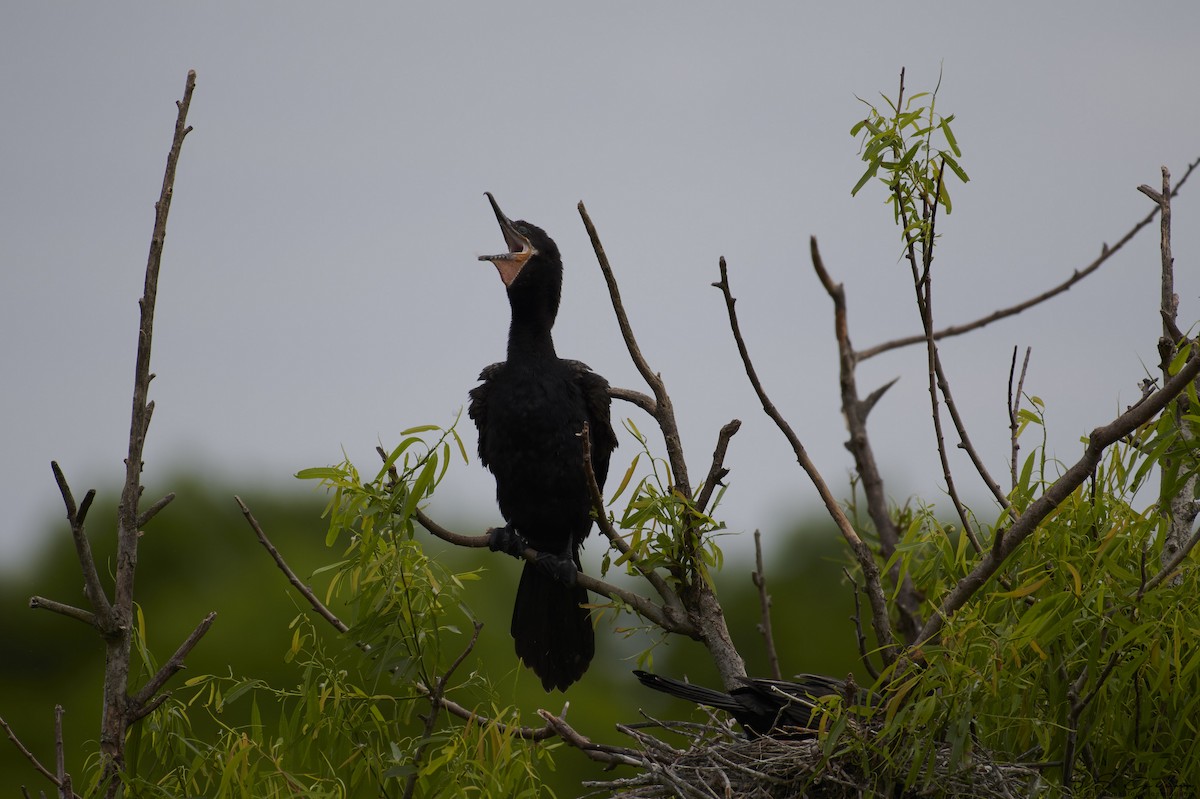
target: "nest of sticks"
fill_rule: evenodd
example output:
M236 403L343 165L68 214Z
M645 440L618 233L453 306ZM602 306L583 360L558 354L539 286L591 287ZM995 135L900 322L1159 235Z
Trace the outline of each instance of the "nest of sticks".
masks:
M637 742L638 749L625 749L628 764L638 759L638 774L585 784L598 796L607 795L620 799L800 799L864 799L883 795L892 799L1016 799L1043 794L1050 788L1037 770L1018 764L1007 764L987 758L986 753L974 752L970 766L952 766L948 745L937 749L913 784L906 787L900 777L892 780L873 765L863 746L852 754L825 756L816 738L762 738L747 740L727 725L655 721L618 727ZM687 748L677 748L663 740L662 731L683 735Z

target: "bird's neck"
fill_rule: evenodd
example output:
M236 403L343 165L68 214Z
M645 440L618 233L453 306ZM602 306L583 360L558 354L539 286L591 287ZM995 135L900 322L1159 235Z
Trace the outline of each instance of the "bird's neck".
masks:
M531 361L557 357L553 342L551 329L553 318L547 319L541 315L537 317L514 313L509 331L507 357L509 361Z

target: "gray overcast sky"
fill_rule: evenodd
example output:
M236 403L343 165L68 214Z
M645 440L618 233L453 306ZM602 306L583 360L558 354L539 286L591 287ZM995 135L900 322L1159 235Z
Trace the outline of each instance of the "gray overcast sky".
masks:
M296 469L337 461L342 450L373 471L375 442L395 443L405 426L452 421L481 367L503 357L508 308L493 268L475 259L503 244L482 192L492 190L508 213L543 225L560 244L568 273L556 337L560 354L586 361L617 385L643 388L624 351L575 203L584 199L607 247L644 351L672 391L696 480L707 466L718 427L735 416L746 422L728 454L733 471L724 516L733 528L772 531L818 502L786 445L754 401L727 330L716 280L718 255L727 256L747 338L767 387L840 495L850 463L839 416L830 305L808 266L807 237L818 236L828 266L848 290L853 340L859 347L918 330L907 270L879 188L849 197L862 167L848 129L864 110L855 98L895 92L900 66L907 66L909 91L932 88L944 63L940 108L953 114L971 184L957 187L936 266L936 310L942 323L966 321L1061 281L1151 209L1135 188L1200 156L1199 3L849 4L571 3L406 3L9 4L0 15L0 369L0 493L8 510L0 524L0 563L17 563L62 511L48 463L57 458L75 487L116 491L127 439L137 310L153 210L186 69L199 72L168 234L155 334L155 414L146 455L150 490L168 491L173 468L194 468L235 485L289 484ZM1005 384L1012 346L1035 348L1027 389L1048 401L1053 452L1074 461L1080 436L1135 398L1144 367L1156 363L1158 234L1152 226L1098 274L1051 305L945 345L947 368L976 440L998 477L1006 474ZM878 453L896 499L914 492L940 502L943 482L933 449L921 351L913 348L865 363L859 374L864 389L904 375L871 418ZM1175 250L1184 327L1197 318L1200 181L1175 202ZM431 511L447 519L496 519L490 477L474 462L453 472ZM636 449L625 435L613 468L619 473ZM958 462L968 497L983 493ZM616 406L646 430L651 426L630 406Z

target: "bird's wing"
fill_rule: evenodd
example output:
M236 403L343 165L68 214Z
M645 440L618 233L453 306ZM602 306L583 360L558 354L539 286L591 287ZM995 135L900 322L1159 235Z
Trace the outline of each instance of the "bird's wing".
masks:
M468 408L468 415L475 423L478 433L478 452L481 462L485 467L489 466L486 445L488 430L488 405L491 382L496 375L501 371L505 364L501 362L492 364L484 368L481 372L478 379L483 382L469 392L470 402Z
M587 365L579 361L569 361L583 394L591 436L592 464L599 487L603 488L608 474L611 452L617 447L617 439L611 423L611 400L608 393L609 384L606 379L592 371Z

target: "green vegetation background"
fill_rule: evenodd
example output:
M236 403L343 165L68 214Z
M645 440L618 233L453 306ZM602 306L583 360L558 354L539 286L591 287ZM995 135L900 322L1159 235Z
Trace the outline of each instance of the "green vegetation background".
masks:
M283 660L293 634L288 623L306 608L255 538L232 499L235 493L245 500L298 575L306 577L342 553L325 547L324 495L300 486L293 492L255 490L253 486L213 486L192 475L181 474L163 481L152 480L147 496L175 490L178 499L148 525L140 548L136 595L145 615L149 646L162 663L207 612L217 611L216 623L168 687L186 695L183 680L206 673L259 678L278 686L297 684L296 666ZM97 749L104 648L93 630L58 615L27 609L33 594L85 606L81 578L66 522L53 515L38 534L44 545L36 559L25 568L0 570L0 714L45 765L53 765L53 708L63 704L68 771L82 778L85 759ZM468 584L467 601L486 627L467 667L485 670L498 684L513 686L527 725L539 726L538 707L558 713L569 700L568 720L583 733L601 741L624 742L614 724L640 720L639 710L661 718L699 717L686 704L643 689L631 675L635 655L653 640L619 635L607 619L598 628L597 656L584 680L564 694L547 695L528 671L517 668L507 623L520 566L514 560L484 551L451 549L421 532L418 539L455 571L485 566L484 579ZM798 520L789 530L763 530L767 580L772 597L775 635L784 675L805 671L842 676L851 671L866 682L855 653L852 592L840 573L845 556L831 522ZM753 567L751 534L722 538L727 563L716 581L732 632L752 675L769 673L758 625L758 597L749 577ZM653 670L715 686L719 681L701 645L673 636L653 651ZM113 552L116 486L88 483L97 487L100 499L89 515L89 535L107 585ZM19 796L23 784L34 794L52 788L6 740L0 742L0 796ZM605 778L601 768L576 751L561 749L556 757L557 771L549 783L559 797L578 795L582 780ZM585 568L595 572L603 544L593 535L585 550ZM220 722L238 724L249 703L233 703ZM481 532L499 517L459 526L463 532ZM198 704L190 715L194 723L216 724ZM429 511L437 518L436 496Z

